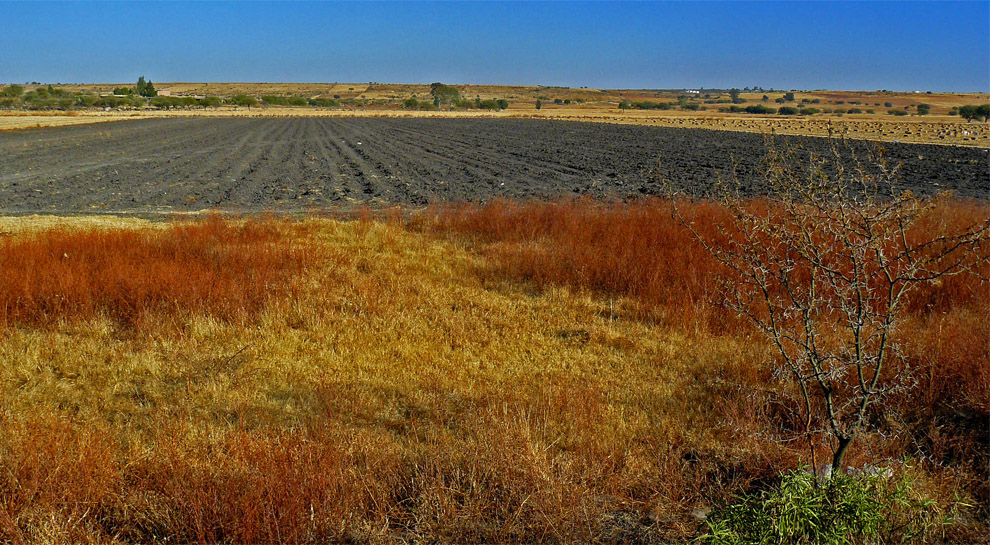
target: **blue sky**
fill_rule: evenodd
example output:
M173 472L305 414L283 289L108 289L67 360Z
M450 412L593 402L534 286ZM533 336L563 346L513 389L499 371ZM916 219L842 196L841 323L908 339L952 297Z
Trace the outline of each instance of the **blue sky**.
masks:
M0 11L0 82L131 82L142 74L155 81L361 82L531 84L626 88L727 87L761 86L766 88L967 91L990 91L990 1L973 2L713 2L353 3L261 2L239 3L2 3Z

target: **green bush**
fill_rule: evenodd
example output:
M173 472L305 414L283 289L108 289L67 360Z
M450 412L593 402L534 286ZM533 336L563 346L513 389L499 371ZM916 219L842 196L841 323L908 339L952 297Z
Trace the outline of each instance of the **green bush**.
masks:
M930 112L931 106L928 104L921 104L917 105L917 111L918 115L928 115Z
M502 110L508 108L508 102L503 99L492 99L488 100L479 100L477 103L477 107L480 109L495 110Z
M305 98L301 97L289 97L287 100L287 104L291 106L307 106L308 102Z
M795 96L793 92L787 92L783 97L785 101L790 102L796 101L795 100Z
M858 114L862 113L862 110L858 108L852 108L848 110L847 113L852 114Z
M241 94L230 97L229 102L237 106L245 106L249 108L258 104L258 100L252 96Z
M773 114L777 112L777 109L761 105L752 105L746 107L745 110L746 113L757 114Z
M888 111L888 114L896 116L904 116L909 115L907 114L909 113L904 110L896 109L892 109Z
M24 87L16 84L12 84L3 89L0 93L0 97L9 97L14 98L22 96L24 93Z
M892 108L893 106L891 102L885 102L884 105L884 107L888 108Z
M211 107L216 108L220 106L222 102L219 97L211 96L207 96L197 101L198 105L204 108Z
M754 494L742 494L735 502L715 510L704 523L706 533L700 538L700 542L713 545L755 544L760 543L825 545L883 543L911 543L928 539L941 527L952 522L952 515L944 515L934 501L921 497L914 489L914 481L906 476L896 480L886 475L890 470L852 476L838 475L818 482L815 476L803 469L783 475L778 485Z
M156 97L151 98L150 105L156 108L168 110L189 105L182 97L154 96ZM191 98L192 104L195 104L195 100Z
M429 101L419 101L414 97L406 99L403 103L403 107L406 109L415 110L434 110L438 107L433 103Z
M800 112L797 107L784 106L778 109L777 113L781 115L796 115Z
M309 106L329 108L340 106L338 102L332 99L322 98L315 98L308 101Z
M968 121L970 121L981 118L986 122L986 121L990 120L990 104L983 105L968 105L960 107L958 111L958 114Z
M821 111L815 108L802 108L798 111L800 115L815 115L819 113Z

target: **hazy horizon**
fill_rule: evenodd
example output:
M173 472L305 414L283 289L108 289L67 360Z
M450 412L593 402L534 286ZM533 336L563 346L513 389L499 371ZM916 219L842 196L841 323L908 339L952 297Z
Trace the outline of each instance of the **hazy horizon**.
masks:
M587 87L601 89L762 88L876 91L990 92L990 2L911 2L555 3L319 3L301 2L271 3L4 3L4 32L0 33L0 81L7 83L129 83L143 75L155 82L382 83L420 84L439 81L455 84Z

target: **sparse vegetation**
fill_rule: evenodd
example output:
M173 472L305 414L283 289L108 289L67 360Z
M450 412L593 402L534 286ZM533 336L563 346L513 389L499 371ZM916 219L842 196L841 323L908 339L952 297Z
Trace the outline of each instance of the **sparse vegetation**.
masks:
M14 540L46 535L57 541L312 542L405 538L512 542L561 541L686 540L700 531L691 511L726 502L800 462L802 447L783 441L793 423L783 417L765 359L768 347L716 301L718 263L672 218L669 201L500 203L434 207L403 224L398 213L377 222L370 211L345 224L329 220L195 223L170 227L141 223L109 230L73 229L18 231L5 222L0 275L7 294L0 352L6 414L0 420L0 494L5 497L3 538ZM980 494L979 437L970 425L986 410L988 354L984 335L986 285L962 275L912 295L907 321L897 333L924 369L917 390L888 401L898 426L908 425L916 441L906 444L891 433L871 435L851 455L857 465L879 456L901 474L900 455L950 456L919 464L917 491L946 513L957 495ZM987 211L976 204L941 202L932 226L944 230ZM964 507L960 520L942 528L949 540L972 541L984 524ZM709 202L689 205L706 230L727 222L727 212ZM963 419L933 421L949 407Z

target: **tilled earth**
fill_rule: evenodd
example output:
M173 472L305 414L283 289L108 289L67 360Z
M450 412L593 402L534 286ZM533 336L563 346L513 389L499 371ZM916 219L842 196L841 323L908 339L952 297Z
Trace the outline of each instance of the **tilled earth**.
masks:
M441 201L481 201L500 196L523 199L583 195L613 199L661 193L661 177L690 192L702 195L719 176L726 178L734 171L746 192L761 194L765 139L758 134L538 120L338 118L189 118L141 120L0 133L0 211L10 213L153 213L215 209L235 211L299 211L351 207L361 203L418 205ZM884 144L890 164L900 163L903 186L923 195L947 189L962 197L990 198L990 153L985 149L909 144ZM827 152L825 139L778 136L777 141L819 153ZM853 142L852 149L864 157L867 143Z

